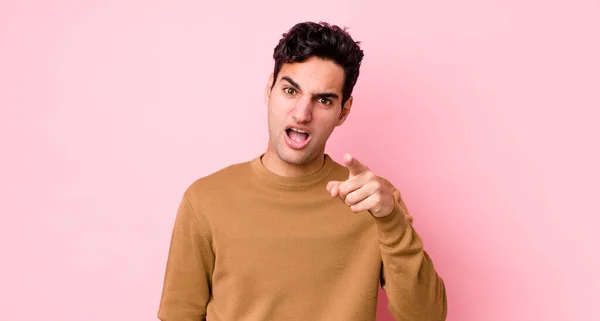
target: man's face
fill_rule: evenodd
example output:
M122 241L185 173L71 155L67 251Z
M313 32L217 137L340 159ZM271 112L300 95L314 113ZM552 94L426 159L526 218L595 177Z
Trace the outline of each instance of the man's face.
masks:
M324 153L326 143L335 127L343 124L350 110L352 98L348 100L342 109L342 89L344 82L344 71L342 67L331 61L312 57L301 63L284 64L281 68L274 86L271 89L273 75L266 86L265 99L268 106L268 123L271 146L281 160L290 164L301 165L308 163Z

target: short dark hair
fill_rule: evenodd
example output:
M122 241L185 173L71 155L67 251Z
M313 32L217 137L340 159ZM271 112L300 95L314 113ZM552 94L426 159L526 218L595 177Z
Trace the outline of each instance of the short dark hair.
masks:
M283 34L278 44L274 49L273 57L275 61L273 82L272 87L274 86L279 72L284 63L302 62L314 56L326 60L331 60L341 66L344 70L345 77L342 92L342 106L349 98L358 79L360 66L364 55L359 46L361 42L353 40L346 30L348 28L343 28L323 22L318 23L312 22L301 22L292 27L288 32Z

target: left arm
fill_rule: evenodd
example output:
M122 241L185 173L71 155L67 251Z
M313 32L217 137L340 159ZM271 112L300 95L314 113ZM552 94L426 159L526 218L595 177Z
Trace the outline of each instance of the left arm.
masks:
M381 283L388 297L388 309L396 320L421 320L442 321L446 319L447 311L447 300L444 282L435 269L432 260L424 249L422 240L412 226L410 216L398 190L393 187L389 182L385 181L394 199L394 207L389 215L382 217L375 217L378 234L378 240L383 262Z
M447 313L447 300L444 282L435 269L431 259L424 250L422 240L411 225L412 219L397 189L388 181L377 176L365 166L347 154L344 158L344 164L349 170L349 179L343 182L333 181L328 183L327 188L332 197L340 197L350 208L354 212L370 211L377 227L378 241L383 263L382 272L382 286L388 297L388 308L397 321L417 320L421 321L445 321Z

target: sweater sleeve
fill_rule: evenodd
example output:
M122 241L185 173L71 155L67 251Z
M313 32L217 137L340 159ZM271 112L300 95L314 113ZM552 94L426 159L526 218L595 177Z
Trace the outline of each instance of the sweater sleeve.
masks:
M164 280L163 289L158 312L158 318L163 321L200 321L206 319L206 309L211 293L211 281L215 258L211 242L212 238L208 222L196 213L186 194L181 201L176 217L171 239Z
M400 192L388 182L383 180L391 190L395 199L395 207L390 215L380 218L375 218L378 232L379 245L383 261L381 282L382 286L388 297L388 309L397 321L442 321L446 319L447 311L447 300L444 282L435 270L432 260L424 250L422 240L413 228L406 206L400 196Z

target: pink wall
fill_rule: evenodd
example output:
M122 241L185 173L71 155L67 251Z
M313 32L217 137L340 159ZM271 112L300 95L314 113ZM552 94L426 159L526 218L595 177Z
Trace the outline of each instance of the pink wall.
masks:
M347 123L334 134L327 151L338 161L347 150L400 187L427 248L448 286L450 321L563 320L600 320L600 274L598 218L599 167L600 51L600 4L596 1L369 1L238 1L234 3L191 1L5 1L0 2L0 140L2 153L0 171L0 319L14 321L155 320L174 214L183 189L193 180L232 163L248 160L264 150L267 141L266 112L261 93L272 67L271 53L282 32L300 20L325 20L350 27L350 33L362 42L366 55L355 95L355 105ZM379 320L390 320L382 302Z

